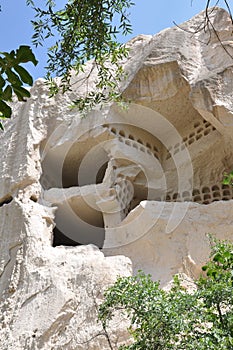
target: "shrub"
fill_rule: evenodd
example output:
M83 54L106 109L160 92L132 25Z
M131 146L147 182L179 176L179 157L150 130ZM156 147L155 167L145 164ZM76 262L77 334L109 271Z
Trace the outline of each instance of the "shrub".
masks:
M104 330L107 332L109 322L116 311L123 313L130 319L130 326L128 330L133 339L130 345L121 346L120 349L129 350L182 349L186 350L191 349L220 349L233 349L233 243L212 240L211 254L209 262L202 268L206 276L201 276L195 283L197 288L191 293L184 289L178 276L174 276L173 286L169 292L160 288L159 282L152 281L151 276L139 271L136 276L118 278L115 284L106 291L104 300L99 310L99 319L102 323Z

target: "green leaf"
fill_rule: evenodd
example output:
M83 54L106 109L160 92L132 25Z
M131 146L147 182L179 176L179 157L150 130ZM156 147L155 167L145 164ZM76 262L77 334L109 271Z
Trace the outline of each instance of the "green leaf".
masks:
M36 66L38 62L35 57L35 56L32 51L30 47L28 46L20 46L19 49L16 50L16 56L18 63L22 63L31 62Z
M29 74L27 70L22 67L18 65L16 65L15 67L14 65L14 70L18 73L21 79L24 83L29 85L32 86L33 84L33 79L31 75Z
M3 78L0 74L0 88L1 90L4 86L6 82L5 83L5 79L3 79Z
M15 53L13 49L10 53L6 52L1 52L1 54L5 56L5 57L8 62L8 63L12 64L13 63L15 58Z
M226 185L230 184L230 180L229 177L225 177L222 182L225 186Z
M17 74L16 74L10 69L6 69L6 73L7 77L8 80L11 85L16 85L21 86L22 84L22 83L19 78Z
M213 257L213 261L218 262L223 262L223 259L221 254L219 253L215 254L215 256Z
M5 89L2 94L2 99L5 101L10 101L12 97L12 89L10 85L8 85Z
M19 101L25 101L25 97L30 97L30 92L24 88L19 86L12 86L14 91L17 96Z
M12 113L11 107L7 105L4 101L0 100L0 117L3 118L10 118Z

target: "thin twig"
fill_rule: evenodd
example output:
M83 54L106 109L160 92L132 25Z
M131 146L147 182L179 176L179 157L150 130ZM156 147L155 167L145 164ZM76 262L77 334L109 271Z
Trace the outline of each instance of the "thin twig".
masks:
M205 17L202 23L198 26L196 30L194 31L189 30L178 25L173 20L173 22L176 26L177 27L182 30L193 35L200 33L203 30L206 34L207 30L209 34L209 38L206 44L208 45L210 43L212 36L212 30L215 35L221 46L228 56L230 56L233 60L233 55L231 54L227 48L223 43L215 27L210 18L210 15L215 11L218 4L219 4L219 0L216 1L215 4L211 10L210 7L210 1L212 0L207 0L206 6L205 9ZM232 25L233 25L233 18L231 10L227 0L223 0L228 10ZM200 41L198 42L205 43L199 39L196 40Z

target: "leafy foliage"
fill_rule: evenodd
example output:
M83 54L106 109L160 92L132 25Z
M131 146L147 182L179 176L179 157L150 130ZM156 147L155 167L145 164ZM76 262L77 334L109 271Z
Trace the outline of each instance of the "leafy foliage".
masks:
M162 290L157 282L152 281L150 276L140 272L135 277L122 277L110 288L105 292L105 299L99 310L99 318L106 332L109 323L116 311L123 313L129 318L131 324L129 331L133 339L132 343L120 348L125 350L196 349L200 350L213 349L233 349L233 244L215 241L212 247L211 259L203 268L206 274L196 281L196 290L189 294L182 286L179 278L175 275L173 288L169 291Z
M233 171L228 174L226 172L224 175L223 184L228 185L233 185Z
M64 92L70 88L71 69L77 74L83 70L86 61L93 60L93 69L97 69L98 75L96 83L97 92L87 91L86 96L78 99L73 103L84 113L96 105L110 101L120 101L121 99L118 89L118 82L124 78L123 70L119 62L122 58L127 56L128 50L122 45L117 42L116 34L121 33L125 36L132 31L127 11L133 4L130 0L68 0L64 8L55 11L56 1L47 0L43 8L40 1L37 7L34 0L26 0L26 4L33 7L36 13L35 18L32 22L34 26L33 44L37 46L43 44L46 39L56 36L57 40L53 46L49 49L48 56L47 78L50 85L51 97L59 91ZM10 118L12 111L10 105L6 102L11 102L13 92L17 97L19 101L24 101L26 97L30 97L30 92L24 87L25 83L31 87L34 81L28 71L22 67L21 63L32 62L35 66L37 62L30 46L20 46L16 51L6 52L0 52L0 119ZM51 77L55 75L62 77L62 85L58 86L56 81ZM113 19L118 19L118 25L113 25ZM1 121L0 128L4 129ZM109 70L109 63L113 68Z
M198 284L199 296L203 301L208 316L208 320L213 325L209 332L212 339L215 339L217 345L218 344L217 339L221 340L221 345L220 349L233 349L233 246L231 243L223 242L215 242L212 248L211 260L202 268L206 273L206 278L200 277Z
M50 82L50 87L51 95L56 94L60 88L63 92L70 88L71 69L77 73L83 71L85 62L89 60L93 60L93 69L97 69L98 75L96 83L96 88L97 92L94 97L92 91L87 91L85 97L77 99L74 103L81 111L91 109L95 104L119 99L118 83L123 77L123 71L119 61L129 53L126 47L117 42L117 34L120 33L126 35L131 32L131 27L128 16L128 9L134 4L129 0L69 0L66 4L64 8L57 10L54 1L47 1L46 9L42 9L36 5L34 1L28 0L28 4L32 5L36 13L33 23L34 27L33 43L37 46L43 44L44 40L55 36L58 38L54 45L48 50L48 71L47 78ZM59 87L52 78L54 75L62 77L62 82ZM115 69L110 69L110 64Z
M10 53L6 52L0 52L0 119L10 118L12 111L10 105L6 102L11 102L13 93L16 95L19 101L24 101L26 97L30 97L30 92L23 86L26 85L32 86L33 80L31 76L26 69L22 67L22 63L32 62L35 66L37 63L37 61L29 46L20 46L16 51L12 50ZM0 121L0 128L3 129L2 123Z

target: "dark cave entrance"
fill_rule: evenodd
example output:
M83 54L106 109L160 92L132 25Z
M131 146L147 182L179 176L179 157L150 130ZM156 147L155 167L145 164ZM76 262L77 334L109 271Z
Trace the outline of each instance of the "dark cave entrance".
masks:
M103 216L102 212L97 210L91 206L81 197L79 198L75 198L75 201L71 202L65 202L58 206L55 217L55 223L56 225L53 230L53 240L52 245L54 247L62 245L67 246L73 246L93 244L102 249L104 243L105 237L105 233Z

